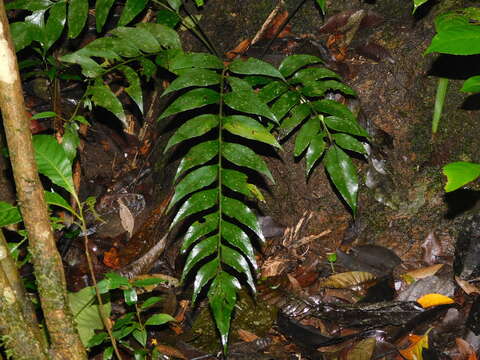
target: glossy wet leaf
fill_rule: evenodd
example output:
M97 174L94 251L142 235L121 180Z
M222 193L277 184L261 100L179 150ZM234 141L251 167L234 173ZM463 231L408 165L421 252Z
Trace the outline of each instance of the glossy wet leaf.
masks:
M40 173L46 176L55 184L63 188L72 194L75 193L72 177L72 163L68 158L64 150L54 137L49 135L35 135L33 138L33 144L35 152L35 157L37 164L39 173Z
M97 32L101 32L108 16L113 4L116 0L96 0L95 7L95 12L96 28Z
M252 86L246 81L242 79L232 76L228 76L227 79L229 84L232 89L232 91L252 91Z
M357 286L372 281L376 279L375 275L368 272L358 271L352 271L335 274L330 276L325 280L321 284L322 287L333 288L338 288L342 289Z
M138 300L138 297L135 289L131 288L127 288L129 289L123 289L124 300L126 304L130 306L136 304Z
M145 7L148 2L148 0L127 0L123 8L123 9L122 13L118 22L118 26L123 26L131 22Z
M141 330L137 329L132 332L132 335L138 343L144 347L146 346L147 342L147 332L145 329Z
M44 51L48 50L59 38L63 32L66 21L66 2L59 2L51 7L45 28L44 37Z
M298 104L300 99L300 93L292 91L288 91L279 97L275 103L271 107L272 112L275 114L276 118L280 120L289 112L291 108Z
M0 201L0 228L4 226L5 226L18 223L22 221L23 220L18 207L2 201Z
M65 124L63 137L61 145L63 148L67 156L72 163L76 157L77 153L77 149L80 144L80 137L78 132L79 130L79 125L74 122L70 122Z
M219 120L217 115L209 114L203 114L205 115L200 115L189 120L179 127L172 137L169 140L164 150L164 153L173 146L183 141L196 137L204 135L212 129L218 126Z
M88 11L89 7L88 0L70 0L68 8L68 38L76 38L84 28L88 15Z
M245 275L247 280L247 284L248 284L252 292L255 293L256 291L254 282L253 277L251 273L250 268L248 263L242 254L231 248L226 246L221 245L221 261L231 267L238 272Z
M154 23L141 23L136 25L137 28L146 30L154 36L154 37L163 48L170 49L177 49L181 50L181 42L179 36L177 32L171 28L162 24Z
M444 176L447 176L447 182L445 186L445 191L450 192L456 190L472 181L476 180L480 175L480 164L468 162L456 162L445 165L443 169Z
M148 326L149 325L162 325L168 322L176 322L176 321L171 315L165 314L155 314L148 318L144 325Z
M189 194L212 184L217 179L218 173L218 165L210 165L201 167L191 172L184 177L175 187L175 191L173 196L167 209L168 211L179 201Z
M218 153L218 141L213 140L198 144L191 148L187 154L183 157L179 165L175 176L175 180L183 173L196 166L201 165L213 159Z
M328 127L333 130L359 136L368 137L368 134L364 128L360 126L356 120L353 121L348 119L336 116L327 116L323 119Z
M223 271L216 276L216 277L210 287L208 294L209 303L211 308L216 325L221 337L221 341L225 352L226 351L230 326L230 320L232 316L232 310L235 305L237 296L236 295L236 291L240 289L241 287L237 279L231 275Z
M295 106L290 112L290 116L284 119L281 124L279 128L283 130L284 136L286 136L306 118L311 113L311 109L309 105L305 103L303 103Z
M144 301L140 307L140 309L144 310L162 301L163 299L162 297L156 296L151 296Z
M312 117L302 126L297 135L295 141L294 156L300 156L307 148L310 144L311 140L318 134L321 125L320 121L318 117Z
M464 83L461 89L462 92L471 92L476 93L480 92L480 76L474 76L469 78L464 82Z
M347 134L341 133L337 133L332 135L333 139L334 139L336 144L344 149L353 151L358 153L365 154L367 153L365 148L363 144L355 138Z
M168 68L170 71L175 72L180 69L193 68L220 69L223 69L223 63L220 59L213 55L206 53L182 53L177 55L170 60Z
M178 25L181 20L181 17L175 12L168 9L161 9L156 12L156 22L160 24L162 24L169 27L173 29Z
M250 240L247 234L241 229L237 226L233 224L228 221L222 220L221 225L222 232L222 236L228 243L242 252L256 271L257 267L254 251Z
M275 138L262 124L250 117L239 115L234 115L223 118L223 128L233 134L249 139L258 141L263 142L276 147L281 148L280 144L279 144Z
M207 105L218 103L220 99L219 93L211 89L203 88L195 89L189 91L178 98L163 112L158 119L159 120L178 113L181 112L198 108L203 107Z
M89 87L88 92L91 96L92 101L95 106L99 106L104 108L114 114L122 123L124 127L128 127L127 120L123 108L122 104L115 94L111 90L108 86L101 81L97 81L93 86Z
M416 13L414 12L422 5L428 2L430 0L413 0L413 3L414 7L412 13Z
M13 1L7 2L5 5L6 10L20 9L25 10L34 11L41 10L45 10L49 7L53 5L53 3L49 0L15 0Z
M161 50L160 44L151 32L144 28L140 27L117 27L110 32L114 35L117 36L123 40L132 44L139 49L144 52L149 53L153 53L157 52Z
M298 70L307 65L318 63L323 63L322 59L312 55L308 55L299 54L295 55L292 55L285 58L280 65L279 68L280 73L285 77L288 77L293 74Z
M324 153L326 145L324 138L324 133L320 133L311 139L310 144L307 150L306 157L306 174L308 175L316 163Z
M261 60L254 58L248 58L247 60L239 59L232 62L229 66L229 70L233 72L238 74L251 75L260 75L273 77L283 79L282 74L270 64Z
M200 261L216 252L218 249L219 243L219 239L218 235L214 235L201 241L195 245L189 253L185 263L182 275L182 283L194 266L197 265Z
M44 192L45 200L48 205L52 205L64 208L72 214L76 213L75 212L73 208L70 205L61 195L55 192L46 191Z
M325 163L325 167L330 177L336 188L350 207L355 215L357 207L358 183L358 178L356 170L351 160L345 152L335 145L334 145L329 148L326 154L324 162Z
M162 95L163 96L169 93L183 89L189 87L198 87L214 85L220 83L220 75L212 70L198 68L200 69L192 68L194 69L186 69L180 70L176 73L179 75L167 88Z
M292 84L301 83L306 83L322 79L333 78L340 79L339 75L333 71L326 68L320 67L314 67L310 68L303 69L294 74L288 82Z
M250 90L245 91L233 91L225 94L224 99L225 104L231 108L238 111L253 114L260 115L265 117L271 120L276 123L278 123L278 120L268 106L260 100L257 94Z
M219 212L214 212L214 213L206 215L200 220L195 221L188 229L184 237L182 245L181 252L184 253L189 249L192 244L202 237L212 232L218 228L219 222Z
M82 70L82 74L88 78L94 78L101 75L104 71L104 69L92 59L90 57L82 55L77 52L61 56L60 60L65 62L77 64L81 66Z
M219 260L216 256L212 261L208 262L199 269L196 274L194 282L194 289L192 298L192 302L194 305L199 294L205 285L214 278L218 270L219 266Z
M433 294L428 294L424 295L418 299L416 301L424 308L428 308L430 307L455 303L455 301L451 298L447 296L441 294L431 293Z
M306 82L304 87L302 89L302 94L308 97L319 97L324 95L326 91L338 91L344 94L354 96L357 94L353 89L346 85L338 81L334 80L323 80L321 81L314 81Z
M252 197L252 194L248 186L247 180L248 176L241 172L231 169L222 169L221 175L222 179L222 184L224 185L233 191L238 192L248 197Z
M210 189L193 194L182 206L177 213L175 217L170 226L170 229L174 227L178 222L193 214L206 210L211 208L217 204L218 193L218 189Z
M31 44L35 40L37 39L38 32L38 28L36 25L26 22L15 22L10 24L10 29L16 52L18 52Z
M143 114L143 97L141 84L140 79L136 71L130 67L125 65L122 65L117 68L124 74L126 79L129 84L130 85L124 89L130 97L131 97L138 107L141 113Z
M226 196L222 195L221 199L222 203L222 210L224 214L230 217L235 219L252 230L263 242L264 238L260 225L256 216L250 208L240 201Z
M237 165L249 168L259 172L267 177L270 181L274 182L273 176L271 174L264 160L259 157L254 151L247 147L243 145L234 143L225 142L222 147L222 155L229 161Z
M284 82L280 81L274 81L270 83L261 88L261 89L258 93L258 95L261 101L265 103L268 103L284 93L288 90L288 87Z

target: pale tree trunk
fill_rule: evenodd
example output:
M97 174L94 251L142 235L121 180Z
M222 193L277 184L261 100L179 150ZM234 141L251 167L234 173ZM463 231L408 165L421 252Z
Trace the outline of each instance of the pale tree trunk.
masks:
M3 0L0 0L0 105L19 203L25 226L29 235L29 244L43 312L52 344L52 358L69 360L86 359L86 353L74 325L73 318L68 305L65 276L61 259L56 247L42 188L35 161L31 134L27 119L19 72L9 28Z

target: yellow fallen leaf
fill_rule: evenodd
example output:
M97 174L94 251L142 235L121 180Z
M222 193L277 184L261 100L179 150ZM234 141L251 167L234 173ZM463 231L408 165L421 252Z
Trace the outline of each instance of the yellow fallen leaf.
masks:
M454 303L454 300L444 295L438 294L427 294L417 299L418 303L424 308L441 305L450 304Z
M417 335L413 335L413 334L409 336L409 341L411 345L407 348L399 351L404 359L413 360L423 360L422 354L423 348L428 349L428 334L429 330L423 336Z

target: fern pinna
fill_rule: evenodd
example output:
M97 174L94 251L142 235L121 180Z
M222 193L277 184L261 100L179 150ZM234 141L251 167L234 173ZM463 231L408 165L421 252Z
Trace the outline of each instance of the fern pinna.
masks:
M363 146L354 136L367 136L347 107L332 100L322 99L327 91L334 90L353 96L353 90L336 80L339 76L326 68L314 67L303 69L307 65L322 62L319 58L307 55L296 55L285 58L278 70L268 63L252 58L245 61L240 59L226 65L214 55L195 53L181 53L168 60L168 69L178 76L166 90L165 94L192 87L171 103L159 119L213 105L216 112L197 115L183 123L169 140L165 151L186 140L211 134L189 150L180 163L175 177L178 181L168 209L178 208L172 227L195 214L198 219L189 225L183 240L182 252L188 254L182 276L182 281L195 269L193 303L203 288L207 286L210 305L225 350L227 343L231 317L241 279L246 281L251 291L255 293L254 272L257 268L250 234L263 241L259 223L252 210L242 199L261 197L259 189L249 182L248 176L242 169L253 170L274 181L264 161L253 149L243 143L242 138L248 143L262 142L280 150L280 145L269 129L278 128L287 136L294 128L299 128L295 146L295 155L300 156L306 149L307 174L326 150L325 166L335 185L351 208L355 212L358 183L356 171L349 157L341 148L364 153ZM232 197L234 193L241 195Z

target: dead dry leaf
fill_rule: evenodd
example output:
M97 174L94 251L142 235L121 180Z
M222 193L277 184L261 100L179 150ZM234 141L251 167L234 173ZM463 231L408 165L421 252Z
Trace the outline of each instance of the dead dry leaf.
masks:
M164 355L170 356L176 358L177 358L184 360L188 360L188 358L179 350L170 346L166 345L158 345L155 347L157 351Z
M125 231L129 234L129 238L132 238L135 223L135 219L132 213L128 207L123 201L120 197L117 201L119 205L119 214L121 222L121 224Z
M351 272L346 272L332 275L322 282L321 285L322 287L333 288L348 288L366 283L375 280L376 276L372 273L359 271L349 271Z
M261 276L262 278L266 278L276 276L282 274L285 269L287 260L283 259L267 259L264 263L261 269Z
M443 266L445 264L436 264L430 266L410 271L405 274L406 275L414 279L414 280L418 280L424 278L435 275Z
M475 351L471 345L468 342L461 338L456 338L455 340L459 353L458 355L453 358L453 360L477 360L477 357Z
M242 340L246 342L251 342L257 340L259 337L253 333L246 330L240 329L237 332L237 333L241 340Z
M348 352L346 356L346 360L370 360L374 352L376 344L376 338L368 338L358 342L354 345L352 347Z
M466 294L470 295L474 293L480 294L480 289L476 286L465 280L464 280L457 276L455 276L455 279L457 283L462 289Z

